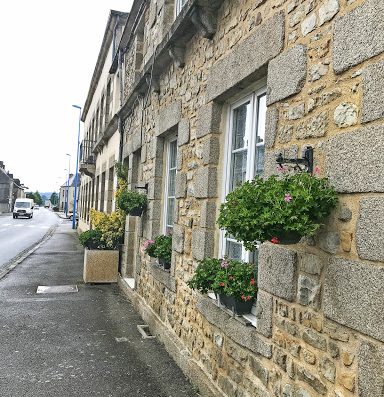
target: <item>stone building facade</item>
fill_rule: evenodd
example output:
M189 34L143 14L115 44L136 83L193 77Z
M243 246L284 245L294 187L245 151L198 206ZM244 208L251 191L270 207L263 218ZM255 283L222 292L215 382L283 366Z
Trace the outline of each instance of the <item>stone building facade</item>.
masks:
M128 181L131 188L147 188L149 205L142 217L127 217L125 243L122 256L120 285L145 320L186 374L205 396L364 397L383 397L384 393L384 176L380 155L384 142L384 2L380 0L138 0L133 3L119 46L124 72L122 105L117 115L121 123L121 159L128 167ZM227 254L247 260L254 259L239 244L224 237L216 224L219 207L234 180L244 180L259 174L267 176L276 172L276 155L281 152L287 157L300 157L304 147L313 147L315 164L321 175L327 176L339 194L339 205L316 237L289 247L265 243L260 246L257 260L259 293L253 314L247 317L232 316L213 299L190 290L186 283L192 276L198 260ZM174 238L171 271L161 270L142 250L143 241L171 231ZM116 54L112 61L111 73L116 73L118 61ZM93 203L92 194L84 195L81 202Z
M120 62L114 73L110 73L114 56L119 54L118 45L121 38L123 28L127 19L127 13L111 10L107 23L102 43L81 117L84 124L84 138L81 144L80 162L79 169L81 177L78 206L80 230L85 230L89 228L89 211L91 207L110 213L114 208L114 192L116 185L115 162L119 160L120 135L118 118L116 114L120 107L120 92L122 73Z
M5 166L3 162L4 161L0 161L0 213L7 213L12 212L15 201L18 198L25 198L24 186L19 179L13 177L13 175L5 170Z

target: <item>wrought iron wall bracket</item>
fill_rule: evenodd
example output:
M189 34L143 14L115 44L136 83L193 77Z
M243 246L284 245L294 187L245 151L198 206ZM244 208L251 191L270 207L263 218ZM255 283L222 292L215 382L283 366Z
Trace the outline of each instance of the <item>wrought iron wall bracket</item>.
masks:
M282 169L284 164L294 164L294 169L307 172L311 174L313 173L313 149L310 145L304 148L304 149L302 158L298 158L294 159L290 158L285 158L282 153L279 153L276 159L276 161Z

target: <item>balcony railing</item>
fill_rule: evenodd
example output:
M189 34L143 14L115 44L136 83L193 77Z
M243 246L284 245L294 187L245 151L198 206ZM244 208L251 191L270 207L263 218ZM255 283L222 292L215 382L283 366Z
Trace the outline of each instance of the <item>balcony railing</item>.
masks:
M94 165L95 163L95 157L92 151L95 142L91 140L83 140L80 146L80 162L84 164L89 164Z

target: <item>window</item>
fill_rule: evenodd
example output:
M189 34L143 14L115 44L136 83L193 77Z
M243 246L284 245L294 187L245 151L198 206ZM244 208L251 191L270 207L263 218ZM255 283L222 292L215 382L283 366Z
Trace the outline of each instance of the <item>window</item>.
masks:
M177 137L173 137L165 141L166 158L165 177L165 196L164 221L164 231L166 235L172 233L174 220L174 213L176 200L175 197L175 185L176 169L177 147Z
M227 158L224 177L225 179L224 197L230 192L245 181L263 173L265 130L266 96L265 87L255 92L232 104L229 109L227 142L226 147ZM255 261L254 254L244 249L243 245L230 236L226 237L223 231L221 241L221 252L230 258L248 261Z
M187 1L188 0L175 0L175 16L176 18L181 11L184 5Z

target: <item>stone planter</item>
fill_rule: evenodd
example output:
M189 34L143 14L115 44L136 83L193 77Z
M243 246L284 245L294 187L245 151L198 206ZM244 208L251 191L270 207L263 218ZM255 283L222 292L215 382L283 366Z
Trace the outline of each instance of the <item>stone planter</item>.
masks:
M85 283L108 283L117 282L118 271L119 257L119 250L93 250L85 249L84 261L83 274L83 278Z
M131 216L139 216L139 218L142 214L144 209L143 207L137 207L133 209L129 212L130 217Z
M219 294L219 300L221 304L222 304L227 308L231 310L237 315L249 314L250 313L254 302L253 300L249 301L239 301L234 298L234 297L222 294Z

